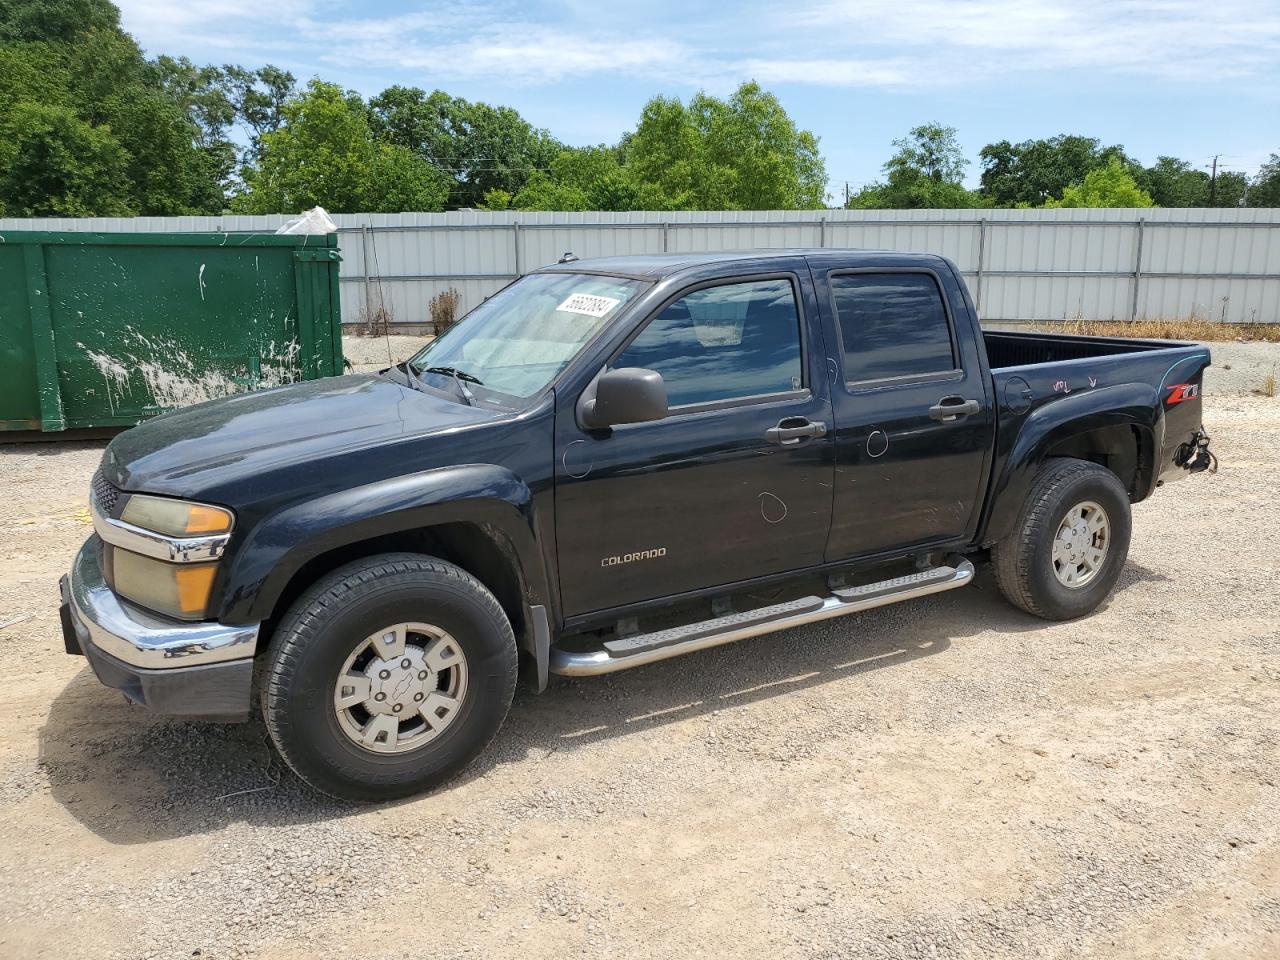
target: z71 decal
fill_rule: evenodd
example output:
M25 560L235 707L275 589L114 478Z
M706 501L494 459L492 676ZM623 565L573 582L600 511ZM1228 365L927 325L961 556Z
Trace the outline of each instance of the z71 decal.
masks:
M1199 393L1199 385L1195 384L1178 384L1165 387L1170 393L1166 400L1167 405L1171 405L1196 398Z

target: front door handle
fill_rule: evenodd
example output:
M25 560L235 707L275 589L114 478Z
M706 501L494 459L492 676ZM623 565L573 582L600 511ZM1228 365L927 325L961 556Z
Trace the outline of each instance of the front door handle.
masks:
M826 436L827 428L824 422L812 422L802 417L784 418L778 425L767 430L765 436L769 442L785 445L798 444L802 438Z
M931 419L942 422L950 422L960 418L977 414L981 408L979 401L958 396L948 396L941 399L939 403L929 408L929 415Z

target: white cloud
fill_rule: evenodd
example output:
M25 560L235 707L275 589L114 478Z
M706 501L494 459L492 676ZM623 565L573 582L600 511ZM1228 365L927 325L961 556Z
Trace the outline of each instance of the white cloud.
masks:
M333 74L338 66L413 69L428 78L482 78L521 83L551 83L576 78L617 75L663 83L723 89L751 76L763 82L856 88L935 88L1019 74L1089 70L1168 80L1275 77L1280 57L1280 5L1274 0L914 0L800 0L788 6L765 0L724 6L714 13L691 3L686 17L646 8L593 4L588 8L506 0L424 2L399 14L358 16L359 5L318 3L313 0L207 0L181 4L168 0L119 0L125 25L150 52L184 52L196 59L292 62L304 69Z
M1280 8L1275 3L1250 0L995 0L811 0L793 14L805 27L834 31L851 43L892 47L921 60L932 55L949 67L965 65L987 73L1078 68L1115 71L1162 78L1236 76L1273 69L1280 56Z
M496 77L525 82L546 82L605 73L646 74L672 69L692 55L678 42L640 37L632 39L605 35L585 36L566 30L533 23L503 23L499 25L478 25L462 36L446 34L433 28L424 36L383 34L380 26L364 25L365 38L336 44L324 57L332 64L351 63L383 67L399 66L446 77Z

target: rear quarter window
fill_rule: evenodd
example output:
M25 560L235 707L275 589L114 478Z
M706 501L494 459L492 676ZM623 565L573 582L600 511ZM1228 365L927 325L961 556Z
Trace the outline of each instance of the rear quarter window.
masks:
M852 383L907 377L924 377L949 373L957 368L952 336L940 289L932 275L926 273L868 274L831 275L830 282L842 345L845 381Z

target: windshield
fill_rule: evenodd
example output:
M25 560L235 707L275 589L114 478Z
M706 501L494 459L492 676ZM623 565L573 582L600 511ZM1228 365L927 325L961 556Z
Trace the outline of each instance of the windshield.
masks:
M644 287L638 281L582 274L550 273L524 276L477 307L408 361L419 375L432 378L433 387L441 380L464 383L481 399L502 400L485 396L489 391L520 399L529 398L546 386L596 333Z

